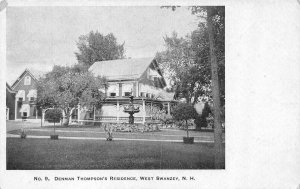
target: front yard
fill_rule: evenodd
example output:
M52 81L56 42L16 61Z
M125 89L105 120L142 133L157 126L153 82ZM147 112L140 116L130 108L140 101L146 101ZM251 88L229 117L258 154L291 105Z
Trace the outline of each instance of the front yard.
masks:
M7 138L7 169L39 170L44 169L48 170L51 169L213 169L214 166L213 143L199 143L191 145L182 143L164 142L129 141L111 141L111 142L100 140L69 140L63 139L59 140L41 139L31 139ZM223 157L224 161L224 169L225 167L225 157Z

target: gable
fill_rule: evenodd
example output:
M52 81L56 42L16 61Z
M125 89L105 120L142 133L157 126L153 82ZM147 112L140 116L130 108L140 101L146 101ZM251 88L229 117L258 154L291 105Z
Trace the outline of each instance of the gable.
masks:
M21 75L14 83L12 86L12 89L18 91L16 90L25 89L34 89L37 82L36 78L27 70L25 70Z
M31 73L30 71L26 69L18 78L13 84L11 88L14 90L16 90L22 86L31 86L36 84L37 80Z

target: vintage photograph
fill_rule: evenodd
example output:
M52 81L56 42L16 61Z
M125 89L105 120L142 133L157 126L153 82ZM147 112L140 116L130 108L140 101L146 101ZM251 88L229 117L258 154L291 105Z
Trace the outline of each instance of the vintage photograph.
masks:
M6 170L84 170L177 169L225 169L225 6L64 6L19 6L11 7L7 6L6 12Z

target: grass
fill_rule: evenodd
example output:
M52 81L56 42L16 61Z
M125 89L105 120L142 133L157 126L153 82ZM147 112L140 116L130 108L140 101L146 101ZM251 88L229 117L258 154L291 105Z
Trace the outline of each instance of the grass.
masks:
M142 133L138 132L137 133L123 132L113 132L113 137L116 138L140 139L166 140L182 140L182 136L186 136L186 131L180 130L164 130L157 132L146 132ZM102 138L106 138L106 132L101 128L56 128L56 133L61 137L85 137ZM39 136L50 136L53 132L53 128L45 127L43 128L38 128L26 129L25 133L28 135ZM195 141L201 140L202 141L213 141L213 133L207 133L196 131L190 131L190 136L195 137ZM7 133L12 134L20 135L21 130L12 130ZM224 139L224 134L223 137Z
M79 140L69 140L31 139L7 138L7 169L34 170L69 169L214 169L213 162L214 158L213 151L213 144L203 143L190 145L181 143L161 142L127 141L117 141ZM223 155L224 165L225 169L225 158Z

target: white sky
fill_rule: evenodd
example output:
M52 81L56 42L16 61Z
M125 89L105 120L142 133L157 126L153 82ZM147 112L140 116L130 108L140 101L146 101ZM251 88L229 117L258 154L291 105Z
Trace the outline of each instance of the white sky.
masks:
M115 35L119 43L125 42L125 56L134 58L154 56L156 52L164 49L164 44L163 37L170 34L175 30L181 37L197 28L198 20L186 7L181 7L174 12L169 9L162 9L159 7L8 7L7 13L7 80L10 84L23 72L25 68L34 69L38 71L50 71L53 65L70 65L77 62L74 52L77 51L76 42L79 36L88 33L92 30L97 31L105 35L111 32Z

